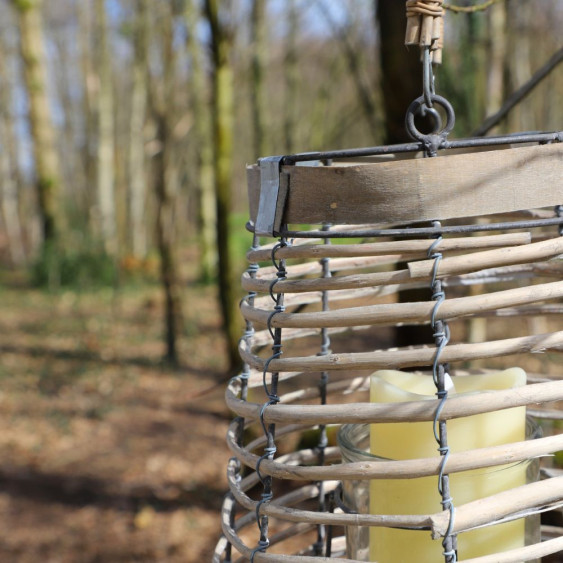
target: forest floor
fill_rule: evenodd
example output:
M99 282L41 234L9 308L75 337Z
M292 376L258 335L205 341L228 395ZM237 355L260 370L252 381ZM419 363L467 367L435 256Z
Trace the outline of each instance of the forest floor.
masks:
M68 291L53 293L32 289L14 279L1 287L0 344L0 504L0 561L4 563L187 562L209 561L220 531L220 508L226 487L225 468L229 455L224 439L230 415L223 403L223 385L194 402L191 397L225 377L224 355L214 288L192 285L186 291L187 334L182 343L183 368L174 370L163 365L161 294L157 285L129 288L116 292L108 289L88 293Z
M224 439L231 416L222 399L226 380L225 346L221 333L215 288L188 281L185 292L185 335L181 343L182 368L172 369L164 364L162 293L157 283L93 291L49 291L32 289L22 275L0 273L0 521L0 563L190 563L209 562L220 533L220 510L226 485L226 464L230 455ZM548 373L549 369L537 356L528 367L530 372ZM557 554L548 561L562 562Z

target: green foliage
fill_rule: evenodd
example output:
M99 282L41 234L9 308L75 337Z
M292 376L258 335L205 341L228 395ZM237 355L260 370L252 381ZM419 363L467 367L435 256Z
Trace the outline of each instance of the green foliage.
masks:
M13 4L16 9L21 12L24 12L29 10L32 9L37 6L37 0L13 0Z
M246 230L246 224L248 220L248 216L247 213L233 213L230 217L230 226L229 249L230 252L233 257L233 264L236 269L243 269L246 265L246 253L252 245L252 234Z
M117 264L114 259L97 246L88 246L68 249L53 245L46 245L41 254L32 266L31 274L32 282L36 287L45 287L53 290L65 287L71 287L77 289L87 289L95 287L113 286L117 282L118 276Z

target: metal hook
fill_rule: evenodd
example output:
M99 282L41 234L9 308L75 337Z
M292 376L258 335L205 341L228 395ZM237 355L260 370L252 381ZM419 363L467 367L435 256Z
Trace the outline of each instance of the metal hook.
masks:
M433 108L433 100L432 98L435 92L434 89L434 79L430 54L430 47L426 47L423 51L423 96L425 104L427 108Z

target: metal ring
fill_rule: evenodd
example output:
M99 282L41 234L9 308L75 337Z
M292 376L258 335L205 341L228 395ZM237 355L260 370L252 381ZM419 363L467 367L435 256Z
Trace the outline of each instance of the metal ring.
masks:
M433 107L429 107L425 104L419 108L419 114L424 117L429 115L433 121L433 129L427 134L435 134L439 133L442 129L442 118L439 112Z
M429 134L424 134L417 129L414 122L415 116L421 111L424 106L426 112L430 111L434 108L428 108L423 95L413 101L407 110L405 123L408 134L414 139L425 142L431 134L438 134L445 137L453 129L455 122L455 115L452 105L443 97L432 93L431 98L434 103L440 106L445 110L446 116L446 125L439 131L435 131Z

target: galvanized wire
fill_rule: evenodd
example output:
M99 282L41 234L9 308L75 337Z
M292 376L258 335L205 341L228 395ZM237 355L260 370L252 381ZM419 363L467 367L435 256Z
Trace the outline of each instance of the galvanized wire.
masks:
M438 237L430 246L428 252L428 258L433 259L434 263L431 276L432 301L436 301L431 313L430 323L432 328L436 346L436 352L432 368L433 379L437 390L436 396L440 399L440 403L436 411L433 423L433 429L434 437L438 445L438 450L442 458L438 479L438 490L442 498L441 502L443 509L450 512L448 528L442 543L444 550L445 563L456 563L457 559L456 546L456 538L451 534L455 519L455 508L453 499L450 493L449 475L445 473L445 467L450 454L450 448L448 444L446 422L440 419L440 415L448 396L448 385L449 375L446 367L440 360L442 352L449 340L449 328L444 321L436 320L438 309L445 299L445 293L442 286L442 282L437 277L439 265L443 256L437 249L442 239ZM439 227L439 222L435 221L432 226Z
M278 243L272 249L271 253L272 263L276 271L276 277L270 285L269 292L274 304L274 308L267 322L267 328L272 338L272 354L265 363L263 371L263 388L267 398L260 410L260 421L266 440L266 446L263 454L257 461L255 469L257 475L263 486L263 490L260 501L256 504L256 519L260 535L257 546L252 550L250 561L253 563L256 553L266 551L269 545L268 533L269 527L269 519L267 515L261 515L260 510L263 505L270 502L273 498L272 477L268 475L264 476L260 471L260 465L265 460L273 460L277 449L275 443L275 432L276 426L272 423L266 426L264 419L264 412L270 406L277 404L280 400L278 393L278 386L279 372L271 372L269 385L267 380L269 363L282 355L282 328L273 329L271 323L275 315L285 311L283 293L274 294L276 283L286 278L285 260L276 260L276 251L288 245L287 240L282 237Z
M317 529L317 539L313 546L314 555L322 556L326 541L327 543L325 553L331 551L328 545L329 538L323 525L319 525ZM328 445L327 432L326 425L321 425L319 439L317 446L318 452L318 465L324 465L325 461L325 450ZM329 374L326 370L321 373L319 384L320 400L321 404L326 404L327 396L327 387L329 380ZM321 343L321 347L318 356L324 356L330 354L330 339L327 328L320 329ZM318 501L318 508L319 512L326 512L325 488L324 481L319 481L317 484L319 490ZM322 258L320 261L322 268L322 277L327 278L331 277L330 264L330 258ZM323 291L321 297L322 307L322 311L329 311L329 291ZM324 224L322 230L325 232L330 230L330 224ZM324 238L324 244L330 244L331 242L329 238ZM332 536L329 537L331 542Z

